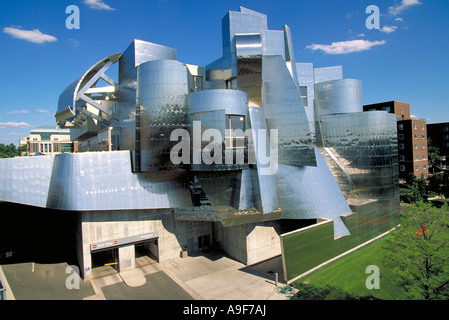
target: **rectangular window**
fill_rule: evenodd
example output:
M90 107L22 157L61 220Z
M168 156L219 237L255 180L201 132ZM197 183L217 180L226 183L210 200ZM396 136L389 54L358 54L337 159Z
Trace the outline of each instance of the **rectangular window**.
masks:
M303 99L305 107L306 106L308 106L308 99L307 86L299 86L299 89L302 100Z
M423 123L421 127L423 131L424 129L425 131L425 125Z
M415 149L418 149L418 144L416 142L415 147Z
M405 170L405 166L403 165L400 166L400 171L404 172Z
M419 171L419 165L416 165L415 170L418 171Z
M405 156L404 155L400 155L400 161L405 161Z
M414 129L417 129L417 124L414 124Z
M418 134L415 133L414 135L414 139L418 139Z
M426 161L427 157L424 153L423 158L424 161L425 159Z
M425 163L423 166L424 171L425 170L427 169L427 165Z
M403 130L404 128L403 124L399 124L398 127L399 130Z
M227 115L226 118L226 148L235 149L246 148L246 138L244 134L245 130L245 117L240 115Z
M400 144L399 145L399 149L402 150L404 149L404 144L402 143Z
M389 106L385 107L382 107L382 110L389 112L391 111L391 107Z
M425 139L425 134L422 134L422 139Z
M415 160L419 160L419 155L416 155L415 158Z
M424 150L426 147L426 143L422 143L424 144L422 146Z
M449 127L444 127L443 132L449 132Z
M399 140L404 140L404 134L399 134Z

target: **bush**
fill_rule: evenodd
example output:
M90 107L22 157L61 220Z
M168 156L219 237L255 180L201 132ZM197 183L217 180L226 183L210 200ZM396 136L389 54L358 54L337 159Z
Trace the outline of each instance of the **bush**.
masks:
M298 293L293 296L291 300L380 300L370 295L368 296L359 296L328 285L322 287L313 285L309 283L300 283L293 286L298 289Z

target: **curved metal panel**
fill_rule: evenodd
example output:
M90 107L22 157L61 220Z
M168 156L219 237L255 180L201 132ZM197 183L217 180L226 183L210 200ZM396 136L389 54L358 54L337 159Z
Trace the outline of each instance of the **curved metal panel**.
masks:
M347 202L319 150L314 148L315 156L317 160L317 167L312 167L308 166L302 167L292 166L280 164L278 172L276 176L278 192L284 219L311 219L326 218L334 220L334 237L349 235L349 231L341 219L341 215L347 214L352 212Z
M143 63L139 66L138 75L138 102L140 106L140 129L140 138L140 163L142 172L156 170L166 170L181 169L181 167L172 163L170 159L170 153L172 146L178 142L170 142L170 136L173 130L183 128L187 128L187 108L186 99L188 92L187 66L175 60L156 60Z
M99 104L86 95L88 91L101 77L105 77L108 82L112 81L103 74L109 67L120 59L122 53L116 53L102 59L87 70L84 74L65 89L59 98L57 112L55 116L60 127L64 128L67 120L71 120L78 112L76 105L78 100L85 100L84 104L87 102L93 105L105 113L110 113Z
M191 137L201 139L200 148L193 148L192 153L192 159L190 169L196 171L233 170L243 169L247 167L247 163L238 163L236 159L236 150L228 149L227 151L225 142L227 123L226 115L240 116L244 117L245 123L245 127L248 128L248 107L247 102L248 98L246 93L238 90L233 90L215 89L195 92L188 95L187 99L187 103L189 111L189 123L191 127ZM209 129L216 129L224 139L215 147L220 149L222 153L222 159L221 164L217 163L210 165L203 163L201 153L210 142L202 140L203 133ZM232 152L232 161L226 161L226 152ZM198 132L193 128L194 123L200 130ZM194 159L201 159L201 163L197 163ZM241 150L244 158L245 150Z
M353 187L349 198L387 199L397 197L399 193L397 134L396 115L381 111L373 112L353 113L321 116L323 140L324 145L345 169L352 181Z
M343 113L363 112L362 83L360 80L352 79L342 79L340 80L328 81L315 84L315 98L319 108L320 115Z
M316 163L311 132L307 116L304 109L304 105L297 86L285 64L281 56L263 56L263 109L264 117L267 119L268 129L278 129L279 143L279 163L294 165L308 165L315 166Z

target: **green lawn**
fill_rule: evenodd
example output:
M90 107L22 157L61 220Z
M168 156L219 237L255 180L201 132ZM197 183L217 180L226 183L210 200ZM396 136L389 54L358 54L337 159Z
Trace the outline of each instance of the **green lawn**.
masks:
M376 299L389 300L405 299L404 292L393 284L392 277L387 267L384 266L382 259L384 255L383 245L387 236L386 236L338 260L306 277L299 280L292 285L305 293L310 287L323 288L327 286L331 287L331 294L327 296L327 299L344 299L349 297L365 297L370 296ZM366 280L371 274L366 272L366 268L371 265L378 266L380 273L380 288L370 290L366 288ZM306 285L302 284L306 281Z

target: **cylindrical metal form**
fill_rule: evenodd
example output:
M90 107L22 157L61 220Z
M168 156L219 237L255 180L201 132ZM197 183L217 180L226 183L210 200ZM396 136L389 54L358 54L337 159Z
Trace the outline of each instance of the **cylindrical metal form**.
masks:
M318 104L320 113L321 115L334 114L359 112L363 112L362 88L362 84L361 80L353 79L343 79L339 80L328 81L315 84L315 99Z
M188 86L187 69L185 65L175 60L157 60L144 63L139 66L138 87L140 106L139 120L140 126L140 171L144 172L164 170L173 170L180 169L179 165L171 163L170 154L171 147L176 143L170 141L170 136L173 130L187 128L187 118L186 99L188 92Z

